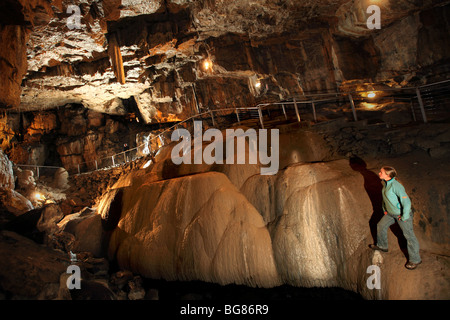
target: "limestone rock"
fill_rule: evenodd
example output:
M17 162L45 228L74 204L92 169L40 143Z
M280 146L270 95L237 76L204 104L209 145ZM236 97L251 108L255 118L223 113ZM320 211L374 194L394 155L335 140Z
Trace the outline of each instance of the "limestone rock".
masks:
M26 73L27 67L27 62L26 55L27 51L26 44L29 38L31 30L23 25L2 25L0 28L0 42L7 45L2 46L0 49L0 67L2 71L0 74L0 81L2 85L0 89L0 106L16 107L20 104L21 84L22 79Z
M71 214L66 216L58 223L59 231L72 234L75 238L71 246L71 250L74 252L90 252L95 256L99 257L102 253L102 241L103 231L101 223L101 217L95 211L88 208L85 209L77 213Z
M62 219L63 215L58 205L54 204L46 204L45 206L25 212L6 223L4 227L7 230L13 231L23 236L25 236L39 243L47 243L48 237L58 230L57 223Z
M164 181L132 186L124 189L121 201L113 205L122 206L113 212L112 208L117 191L111 192L104 197L99 207L99 212L103 218L114 219L118 222L118 227L113 230L109 244L109 256L116 258L121 268L135 271L146 277L173 280L191 280L195 279L223 284L234 283L256 286L269 287L280 284L271 248L271 240L264 222L258 213L238 191L222 173L206 173ZM109 216L110 210L116 217Z
M15 184L12 164L8 157L3 151L4 150L0 149L0 187L6 188L13 189L15 188Z
M61 189L65 190L65 189L69 188L69 180L68 182L69 175L66 169L62 168L60 168L56 170L54 177L53 183L55 187Z
M64 216L60 208L57 204L49 204L44 207L42 211L39 219L36 225L36 227L40 232L44 232L48 234L52 234L58 230L58 223Z
M15 175L17 178L17 186L15 186L19 189L22 189L26 191L34 190L36 186L36 182L34 176L34 172L31 170L23 170L18 167L14 170Z
M35 116L27 131L28 131L27 134L32 135L42 134L50 132L55 129L56 129L58 125L57 122L57 118L56 114L49 112L43 112L35 115Z
M121 1L96 1L91 3L75 0L71 4L79 7L82 13L79 27L70 30L67 25L66 4L61 3L50 6L47 1L25 1L26 9L11 8L11 11L28 11L20 20L33 19L37 5L43 21L30 30L20 26L6 26L2 32L5 42L13 43L13 49L0 54L4 61L5 77L7 85L8 105L17 107L21 92L21 108L52 108L71 103L79 103L92 110L115 114L126 115L122 100L135 98L142 118L146 123L185 118L198 106L205 109L220 106L241 106L253 104L260 98L280 99L286 96L300 95L305 91L335 90L342 82L360 79L392 80L397 77L410 79L417 69L445 60L447 54L438 43L449 33L445 18L448 6L443 7L432 1L417 4L406 0L381 4L383 29L374 31L368 28L366 22L368 18L366 1L335 0L281 2L272 0L261 2L250 1L202 3L192 1ZM110 55L114 46L121 53L122 75L119 79ZM255 76L264 78L268 86L266 92L254 90L248 82ZM207 54L214 61L213 74L205 73L199 66ZM206 52L205 46L214 48L214 53ZM19 85L24 76L23 91ZM27 56L26 45L28 39L29 52ZM417 39L408 42L404 39Z
M40 245L29 239L12 232L4 230L0 232L0 256L6 257L0 261L0 286L7 292L9 292L20 299L35 299L50 283L59 284L60 275L65 272L69 262L67 256L61 252ZM46 298L57 298L55 296Z
M143 287L142 280L143 279L139 276L135 276L132 280L128 281L129 291L128 296L129 300L141 300L145 298L146 293Z
M247 181L242 190L251 203L256 207L271 227L273 249L278 271L284 282L297 286L336 286L340 281L345 282L353 276L346 268L346 262L366 240L369 234L368 221L373 210L368 195L361 189L362 176L352 171L346 161L335 161L328 163L293 165L282 171L275 177L267 177L255 176Z
M102 113L97 112L90 110L89 109L87 116L88 123L88 127L99 127L103 125L104 117Z
M11 189L4 188L0 188L0 196L2 204L1 206L10 212L17 216L25 213L35 208L29 200L19 193Z

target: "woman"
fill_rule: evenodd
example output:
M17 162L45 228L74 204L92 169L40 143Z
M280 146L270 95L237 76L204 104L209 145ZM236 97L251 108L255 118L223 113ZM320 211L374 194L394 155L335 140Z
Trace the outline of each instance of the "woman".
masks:
M407 241L407 247L409 258L405 266L408 269L414 269L422 262L419 253L419 244L413 230L413 217L411 213L411 202L402 184L396 179L397 173L395 169L391 167L385 166L380 169L379 176L383 183L382 195L383 199L382 207L385 215L377 225L377 244L369 246L374 250L380 250L384 252L388 252L388 239L387 234L389 227L397 221Z

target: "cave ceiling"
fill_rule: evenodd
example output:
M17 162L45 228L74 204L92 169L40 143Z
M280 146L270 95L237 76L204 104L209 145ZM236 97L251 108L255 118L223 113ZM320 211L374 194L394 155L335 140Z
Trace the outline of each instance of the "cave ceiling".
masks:
M99 0L95 1L75 0L5 0L0 16L4 24L26 25L26 65L20 85L20 102L9 105L24 110L33 110L59 107L71 103L79 103L90 109L113 114L124 114L123 100L134 98L147 122L156 118L158 113L175 114L181 117L191 112L194 95L205 95L213 92L222 86L237 99L230 104L249 104L249 99L240 100L236 98L253 75L270 77L274 71L265 65L264 56L242 58L242 54L249 53L249 48L266 47L283 39L288 42L299 39L311 44L297 50L306 51L316 43L323 44L327 39L316 35L326 33L338 38L363 39L371 32L366 26L366 8L373 2L383 9L383 24L388 25L424 8L436 6L440 1L421 1L399 0L395 1L315 0L263 0L259 1L241 0L156 0L152 1L136 0ZM208 57L214 61L214 72L209 73L201 69L201 61ZM284 67L285 73L294 73L307 67L306 63ZM68 11L69 5L80 9L80 23L76 24L77 11ZM214 78L218 84L212 85L204 80ZM309 89L304 87L293 93L300 93ZM217 98L219 102L231 102L226 100ZM280 97L285 94L281 88ZM243 50L242 43L247 44Z

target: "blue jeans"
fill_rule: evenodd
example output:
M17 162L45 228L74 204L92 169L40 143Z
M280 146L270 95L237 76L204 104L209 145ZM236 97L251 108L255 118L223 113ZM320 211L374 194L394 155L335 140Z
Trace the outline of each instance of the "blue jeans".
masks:
M377 225L377 246L384 249L388 249L388 234L387 234L389 227L397 221L402 231L404 236L407 241L407 249L409 257L409 261L413 263L419 263L421 260L419 253L419 244L413 230L413 216L411 215L406 221L398 220L398 217L394 217L388 214L386 214L379 222Z

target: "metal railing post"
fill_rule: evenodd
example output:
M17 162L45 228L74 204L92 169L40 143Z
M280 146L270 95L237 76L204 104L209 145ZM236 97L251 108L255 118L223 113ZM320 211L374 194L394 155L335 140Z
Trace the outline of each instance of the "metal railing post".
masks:
M417 86L416 91L416 93L419 104L421 111L424 123L427 123L427 117L425 111L425 110L422 99L420 91L420 90Z
M355 121L359 121L357 119L357 117L356 111L353 98L351 94L349 92L349 98L352 110L353 116Z
M263 120L261 109L262 108L258 107L258 112L261 125L262 129L264 129L264 125Z
M98 164L97 160L95 160L95 165L97 171L98 169Z
M410 100L411 110L414 123L415 122L417 121L414 109L414 105L412 97Z
M239 112L238 114L238 110L239 109L235 108L235 111L237 118L238 123L241 124L240 121Z
M78 174L80 174L80 164L77 164L78 170Z
M301 121L299 113L298 108L295 97L294 99L294 104L297 120L298 122L302 122Z
M213 112L214 111L210 110L211 117L213 126L215 126L214 115L213 117Z
M195 105L197 113L198 115L200 112L200 111L196 95L196 90L195 92L194 84L191 84L191 87L193 92L193 96L195 101Z
M312 104L313 116L314 122L317 122L317 118L316 113L315 104L313 100L312 99L311 106Z
M37 165L36 168L37 178L39 178L39 168Z
M112 165L115 166L114 155L110 158L112 158Z
M288 119L287 116L285 109L285 105L283 104L282 103L282 108L286 121Z

